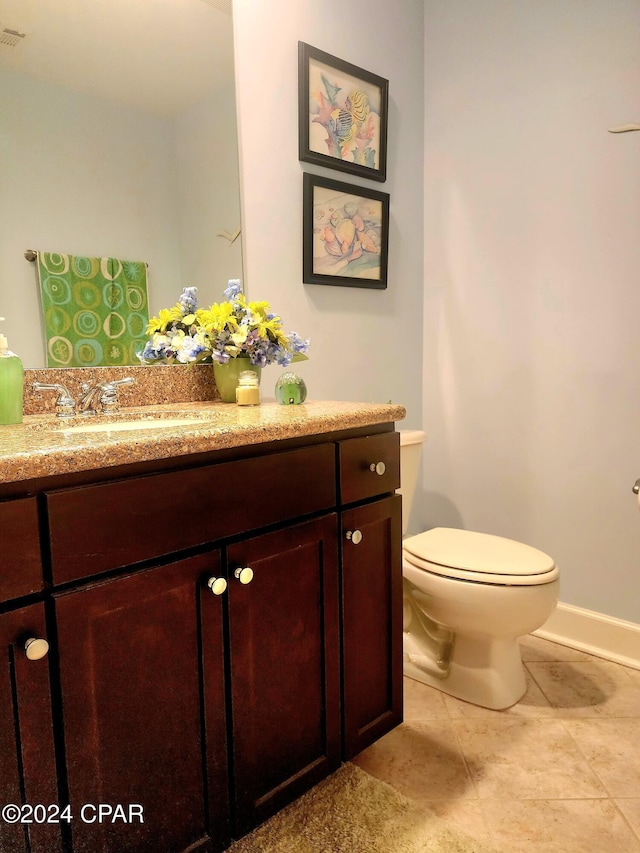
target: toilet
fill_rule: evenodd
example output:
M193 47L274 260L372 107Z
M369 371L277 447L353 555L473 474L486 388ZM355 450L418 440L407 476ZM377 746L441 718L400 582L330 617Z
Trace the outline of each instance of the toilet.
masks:
M559 587L559 571L552 558L541 551L519 542L490 534L458 529L438 527L403 540L403 669L405 675L462 700L491 709L504 709L516 703L525 693L525 680L518 639L542 626L556 607ZM406 533L419 467L421 448L425 438L425 432L400 430L401 492L403 496L403 537Z

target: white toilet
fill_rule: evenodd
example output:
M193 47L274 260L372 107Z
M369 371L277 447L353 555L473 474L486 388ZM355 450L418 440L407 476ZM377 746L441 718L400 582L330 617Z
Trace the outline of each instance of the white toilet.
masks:
M465 701L491 709L503 709L516 703L526 691L518 638L542 626L556 607L559 587L559 571L552 558L539 550L515 541L492 535L450 528L436 528L403 540L403 631L404 674ZM419 469L420 454L425 435L423 431L401 431L401 477L403 501L403 536L406 530Z

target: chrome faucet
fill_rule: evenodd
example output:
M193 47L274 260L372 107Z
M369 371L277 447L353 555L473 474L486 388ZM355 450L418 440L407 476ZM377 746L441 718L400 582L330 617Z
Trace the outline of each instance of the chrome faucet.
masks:
M132 377L127 377L119 380L113 380L105 382L99 382L92 386L85 383L82 384L83 395L78 402L77 406L80 414L87 415L95 415L100 404L103 413L107 414L119 410L119 403L117 395L117 386L133 384L136 380Z
M56 412L59 417L73 417L76 413L76 403L65 386L55 383L44 383L36 381L32 383L32 388L36 391L53 390L57 392L58 396L56 402Z
M66 387L60 384L35 382L31 385L35 391L53 390L57 391L56 410L58 417L73 417L78 412L85 416L96 415L99 405L102 412L106 414L118 411L119 407L117 392L117 386L133 384L135 380L132 376L121 379L95 383L92 387L86 383L81 385L83 394L77 403L70 394Z

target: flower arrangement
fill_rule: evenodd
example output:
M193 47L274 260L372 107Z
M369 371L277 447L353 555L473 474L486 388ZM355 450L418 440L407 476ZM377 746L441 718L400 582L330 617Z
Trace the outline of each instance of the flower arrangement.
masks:
M197 308L197 287L186 287L176 304L171 309L161 309L157 317L150 318L146 333L152 336L138 357L144 364L161 363L165 364L199 362L228 363L231 358L248 357L253 365L261 367L274 363L284 366L307 358L309 340L303 340L294 332L284 333L280 316L272 312L267 301L248 302L242 292L240 280L230 280L224 294L228 301L205 308Z

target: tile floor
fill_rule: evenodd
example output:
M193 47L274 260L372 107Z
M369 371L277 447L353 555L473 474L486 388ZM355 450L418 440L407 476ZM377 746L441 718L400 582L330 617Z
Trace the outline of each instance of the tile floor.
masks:
M358 756L353 762L374 776L385 781L406 796L423 803L455 827L507 853L640 853L640 672L530 635L520 640L528 687L521 702L504 711L492 711L472 706L405 677L404 723Z

